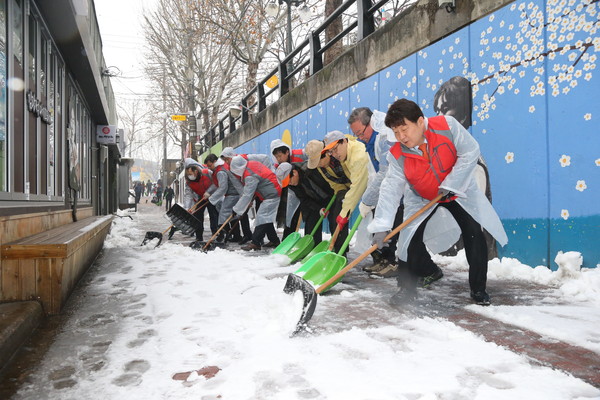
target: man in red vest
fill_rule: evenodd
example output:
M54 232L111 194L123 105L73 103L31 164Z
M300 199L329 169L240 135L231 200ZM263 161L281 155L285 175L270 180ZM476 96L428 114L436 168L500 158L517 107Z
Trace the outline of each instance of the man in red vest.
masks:
M400 274L398 278L400 289L391 299L392 304L399 305L413 301L417 295L417 280L433 263L428 251L437 252L445 250L454 243L462 232L469 269L470 296L477 305L490 305L490 297L486 291L487 273L487 247L482 228L491 233L502 246L507 243L507 237L500 220L489 201L478 188L473 172L480 154L479 145L466 129L452 116L438 116L427 119L417 104L407 99L400 99L390 106L384 122L393 131L394 137L387 139L394 142L387 157L389 164L388 171L382 183L374 219L369 225L369 231L373 233L373 243L381 249L384 245L384 238L392 227L400 200L404 194L405 218L409 218L439 194L443 194L443 198L433 207L426 211L400 232L397 254L401 260L407 261L407 266L399 269ZM435 234L426 246L424 236L426 226ZM440 218L440 209L445 209L454 218Z
M190 158L184 159L186 187L185 185L183 200L185 209L189 209L206 195L208 189L212 184L211 171L194 160ZM208 209L211 231L214 235L218 228L218 212L214 205L207 201L207 204L198 208L193 215L202 223L202 227L195 232L196 240L203 240L204 208Z
M252 242L241 249L246 250L260 250L265 234L269 240L265 247L273 248L279 245L280 241L277 235L274 225L281 194L281 188L274 173L267 167L263 164L257 161L247 160L241 156L233 157L230 165L230 169L233 174L239 177L244 187L243 192L239 200L233 208L234 218L237 218L245 213L247 208L255 196L259 198L261 202L256 215L254 232L252 236Z

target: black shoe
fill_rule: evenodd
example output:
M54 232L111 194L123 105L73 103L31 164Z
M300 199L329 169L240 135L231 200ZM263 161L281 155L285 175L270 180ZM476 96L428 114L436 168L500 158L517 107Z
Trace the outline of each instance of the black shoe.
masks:
M433 274L423 277L419 277L417 285L420 287L425 288L429 287L432 283L442 278L443 276L443 272L438 266L437 269Z
M251 242L251 243L246 246L242 247L241 249L245 251L260 250L261 250L261 246L259 245L257 245Z
M243 237L238 243L241 245L243 245L251 241L253 239L250 237Z
M417 293L415 288L412 289L401 287L399 291L391 297L389 301L391 305L396 306L400 306L412 303L417 297Z
M373 265L379 264L382 260L383 262L383 256L380 250L376 250L371 253L371 256L373 260Z
M221 231L218 236L217 236L215 240L220 243L224 242L225 238L225 232Z
M269 248L275 248L280 245L280 241L275 242L271 242L271 241L269 242L262 247Z
M238 234L239 235L236 235L228 234L225 240L227 242L233 242L237 243L241 241L242 240L242 236Z
M477 305L487 306L491 304L490 296L489 296L485 290L483 291L478 291L476 292L472 291L470 292L470 296Z

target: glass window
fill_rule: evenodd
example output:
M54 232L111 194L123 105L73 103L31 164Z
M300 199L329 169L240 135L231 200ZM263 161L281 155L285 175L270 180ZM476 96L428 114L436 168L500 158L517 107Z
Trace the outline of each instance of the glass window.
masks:
M56 60L51 48L47 49L49 53L47 59L48 60L47 73L48 78L47 105L50 116L50 122L47 128L47 183L48 189L47 193L49 196L56 195L55 188L55 122L56 118L55 111L55 104Z
M5 0L0 0L0 191L7 191L7 132L6 125L7 103L6 83L7 79L7 56L6 7Z

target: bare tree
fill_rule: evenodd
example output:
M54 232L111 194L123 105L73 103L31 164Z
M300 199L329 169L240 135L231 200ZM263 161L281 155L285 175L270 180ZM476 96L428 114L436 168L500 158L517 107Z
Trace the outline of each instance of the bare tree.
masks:
M139 100L129 100L118 104L118 112L119 120L126 133L127 139L127 146L125 150L129 158L137 156L139 150L146 140L142 135L147 131L148 119L151 114L151 112L144 107L143 103Z

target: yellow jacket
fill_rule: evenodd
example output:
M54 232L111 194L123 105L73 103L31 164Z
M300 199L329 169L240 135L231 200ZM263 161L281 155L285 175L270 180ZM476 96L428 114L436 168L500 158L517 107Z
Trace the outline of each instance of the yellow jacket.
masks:
M348 139L348 148L346 160L341 163L344 171L351 182L350 188L346 194L343 201L340 216L344 217L349 216L360 200L367 187L369 172L368 166L371 162L368 154L365 145L357 140L354 136L346 135Z

